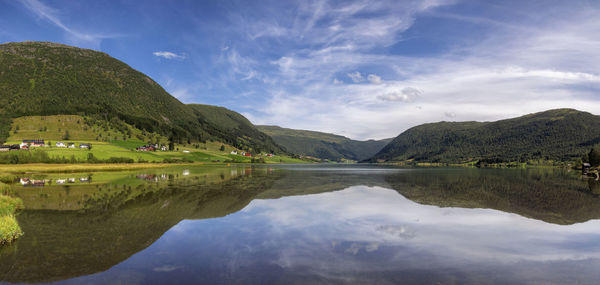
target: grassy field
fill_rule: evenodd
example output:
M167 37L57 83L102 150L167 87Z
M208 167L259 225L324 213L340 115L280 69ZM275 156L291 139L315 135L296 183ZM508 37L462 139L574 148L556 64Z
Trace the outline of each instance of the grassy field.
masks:
M157 138L162 142L166 142L167 138L144 132L130 125L122 123L121 131L115 125L105 121L94 121L82 116L74 115L54 115L52 116L27 116L15 118L11 126L9 140L18 141L25 139L42 139L54 141L62 141L67 134L72 139L88 141L105 141L129 139L157 140Z
M10 197L4 194L9 192L9 186L3 183L0 183L0 246L10 243L22 235L22 232L15 217L15 212L23 208L23 203L21 199Z

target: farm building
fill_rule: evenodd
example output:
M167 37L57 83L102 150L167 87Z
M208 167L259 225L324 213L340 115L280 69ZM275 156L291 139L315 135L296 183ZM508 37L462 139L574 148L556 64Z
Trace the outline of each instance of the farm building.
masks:
M25 144L29 145L30 146L36 147L40 147L45 145L45 141L42 139L27 139L22 141L22 145Z
M155 151L156 149L154 145L144 145L146 146L141 146L136 148L137 151Z

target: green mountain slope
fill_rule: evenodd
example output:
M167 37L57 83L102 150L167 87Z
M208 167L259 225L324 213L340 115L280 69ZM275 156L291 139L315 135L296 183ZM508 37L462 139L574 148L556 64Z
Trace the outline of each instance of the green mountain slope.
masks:
M206 116L198 116L200 112L184 104L169 94L158 84L146 75L133 69L126 64L101 52L53 43L44 42L0 43L0 122L2 126L10 125L10 119L23 116L69 114L84 115L107 121L120 120L140 129L166 136L177 142L214 140L226 142L238 147L253 149L280 151L271 142L261 143L264 137L258 133L240 132L247 137L239 139L222 127L219 120L214 120ZM8 129L0 126L0 142L7 137ZM236 145L238 141L243 144Z
M195 115L207 128L212 135L223 139L224 141L241 149L251 149L255 152L259 152L263 151L280 153L284 151L272 138L259 130L246 118L242 115L238 113L222 107L198 104L189 104L188 106L192 109Z
M282 146L292 153L306 155L333 160L347 159L354 160L363 160L369 158L383 148L392 139L360 141L352 140L346 137L333 134L303 130L298 130L283 128L276 126L256 126L259 130L272 137L276 143Z
M421 125L410 129L401 134L368 161L400 161L413 160L419 162L462 162L475 161L498 162L520 161L525 162L531 160L551 160L572 161L577 159L589 151L591 147L600 142L600 117L592 114L571 109L556 109L515 118L493 122L442 122Z

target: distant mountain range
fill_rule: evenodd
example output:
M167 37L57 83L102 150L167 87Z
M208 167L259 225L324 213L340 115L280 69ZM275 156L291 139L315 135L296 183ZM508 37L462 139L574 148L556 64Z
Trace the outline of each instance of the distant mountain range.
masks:
M571 109L557 109L526 115L521 117L493 122L444 122L425 124L411 128L395 138L379 152L367 161L373 162L390 161L407 161L452 163L477 161L492 162L502 162L540 160L574 161L580 158L589 151L592 147L600 142L600 117L592 114Z
M260 125L256 127L261 131L272 137L276 143L282 146L287 150L292 153L310 156L337 161L343 158L358 161L367 159L371 157L383 148L383 147L393 139L358 141L343 136L327 133L312 131L283 128L276 126L268 126Z

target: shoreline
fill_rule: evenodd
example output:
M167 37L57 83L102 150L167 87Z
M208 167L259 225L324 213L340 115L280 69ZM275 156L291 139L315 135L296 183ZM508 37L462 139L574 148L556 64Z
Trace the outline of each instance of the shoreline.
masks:
M15 174L29 173L32 172L57 173L100 171L112 171L133 170L155 168L162 168L172 166L180 166L211 165L218 165L213 163L135 163L127 164L119 163L97 164L54 164L34 163L32 164L10 164L0 165L0 172Z
M19 210L23 210L23 203L21 199L5 195L11 192L11 187L0 182L0 248L13 242L23 235L23 231L21 229L15 216Z

